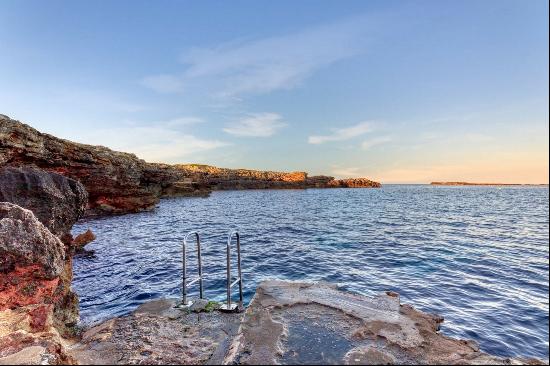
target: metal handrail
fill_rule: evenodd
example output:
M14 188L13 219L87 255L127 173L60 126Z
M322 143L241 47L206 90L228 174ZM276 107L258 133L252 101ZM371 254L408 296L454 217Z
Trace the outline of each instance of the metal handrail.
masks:
M201 250L200 237L198 231L192 231L187 233L183 240L182 251L182 306L189 306L193 303L187 303L187 287L197 282L198 281L199 283L200 299L203 299L203 282L202 269ZM187 268L186 257L187 241L190 235L195 235L196 239L197 250L198 260L198 276L187 283Z
M227 300L226 304L222 305L221 309L227 311L232 311L241 309L243 304L243 284L241 266L240 236L238 231L230 231L228 235L227 244ZM238 278L233 282L231 282L231 243L233 235L236 235L237 243L237 260ZM238 304L232 304L231 299L231 288L237 284L239 284L239 300Z

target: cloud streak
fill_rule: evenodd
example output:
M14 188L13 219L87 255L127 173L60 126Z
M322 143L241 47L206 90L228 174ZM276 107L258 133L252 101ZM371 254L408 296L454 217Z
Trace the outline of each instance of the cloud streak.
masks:
M223 129L223 131L234 136L247 137L268 137L274 135L277 131L286 126L286 123L283 122L281 116L275 113L262 113L258 114L252 114L247 117L242 119Z
M220 140L204 139L189 133L180 131L177 127L181 126L176 119L167 121L161 122L153 126L140 126L130 125L126 127L117 127L113 128L96 130L93 134L88 135L86 143L94 143L106 146L115 150L133 153L145 160L151 162L179 163L197 153L207 151L230 145ZM184 120L179 122L189 122Z
M228 97L237 97L241 95L260 94L294 88L317 71L339 61L355 56L365 51L367 42L368 20L365 16L358 16L338 22L306 29L290 34L251 40L237 40L212 46L192 49L182 55L180 60L185 66L181 74L148 76L142 80L142 84L159 92L181 92L184 85L206 85L214 95Z
M381 145L386 144L394 140L392 138L391 136L379 136L381 137L377 137L367 140L363 141L362 145L361 143L361 148L364 150L368 150L374 147Z
M368 121L364 121L352 126L344 128L336 129L332 129L333 133L329 135L317 135L309 136L308 143L313 144L320 144L328 142L348 140L365 134L372 131L372 123Z

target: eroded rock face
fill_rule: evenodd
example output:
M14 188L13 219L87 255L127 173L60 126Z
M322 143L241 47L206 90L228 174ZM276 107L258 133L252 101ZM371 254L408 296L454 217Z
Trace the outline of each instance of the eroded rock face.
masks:
M72 269L71 258L67 253L65 244L39 221L31 211L7 202L0 202L0 363L34 363L38 360L57 363L73 362L64 352L61 335L69 335L72 328L78 320L78 301L76 296L71 290Z
M504 364L524 363L543 364L536 360L503 359L481 352L475 342L449 338L438 332L442 317L422 313L407 305L401 305L397 294L391 293L372 298L344 292L331 285L277 281L266 281L259 286L242 322L240 330L224 360L225 364Z
M185 175L202 184L216 190L249 189L279 189L332 188L377 188L381 186L380 183L363 178L349 179L339 180L329 176L315 176L309 177L306 172L285 172L263 171L244 169L234 169L220 168L207 165L193 164L180 164L174 166L185 172Z
M89 195L87 214L121 214L153 209L161 197L200 196L208 195L210 190L261 189L347 188L352 187L371 188L380 187L379 183L364 179L338 180L331 177L310 177L304 172L278 172L241 169L228 169L196 164L175 165L147 163L132 154L114 151L105 147L79 144L42 133L25 124L0 114L0 166L23 166L32 165L44 170L61 174L79 181L84 185Z
M71 355L81 364L173 364L177 365L190 364L220 364L231 342L237 331L243 314L195 313L174 308L176 300L157 300L142 305L134 313L127 316L110 320L86 331L83 335L81 341L72 348Z
M79 182L56 173L48 172L32 167L5 167L0 169L0 201L10 202L32 211L37 218L42 222L50 232L62 239L70 237L70 231L75 222L84 215L88 200L88 195L83 185ZM70 241L68 238L65 242Z
M115 214L141 211L153 208L158 201L164 188L169 186L172 182L181 180L182 172L161 164L149 164L132 154L113 151L104 147L79 144L42 133L27 125L0 115L0 166L21 166L32 165L44 170L61 174L79 181L84 185L89 195L88 209L90 214Z
M65 258L65 245L39 221L31 211L7 202L0 202L0 274L5 274L26 268L33 267L33 273L38 278L50 280L59 276L63 270ZM2 301L1 306L8 307Z

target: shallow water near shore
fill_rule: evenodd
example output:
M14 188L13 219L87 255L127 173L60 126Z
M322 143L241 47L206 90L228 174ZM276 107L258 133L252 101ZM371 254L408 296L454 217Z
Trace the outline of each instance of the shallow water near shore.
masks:
M78 233L90 228L97 236L97 240L86 247L96 255L75 258L73 286L80 298L82 324L91 324L130 312L140 304L154 299L181 296L181 243L188 230L201 231L206 296L223 302L225 294L225 248L227 232L232 228L238 228L241 234L243 275L246 301L250 300L259 281L270 278L334 282L348 290L367 295L389 290L400 292L402 303L409 303L418 309L444 316L442 331L449 336L476 340L483 351L500 356L527 356L548 358L549 296L549 246L548 187L440 187L424 185L387 185L380 189L331 189L227 191L214 192L209 198L178 198L162 200L156 211L129 215L86 220L75 225L73 232ZM189 272L191 276L196 269L194 253L190 252ZM197 296L198 288L193 286L191 296Z

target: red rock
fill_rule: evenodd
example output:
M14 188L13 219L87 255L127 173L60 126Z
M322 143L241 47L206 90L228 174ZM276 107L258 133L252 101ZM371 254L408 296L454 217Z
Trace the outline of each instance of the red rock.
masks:
M31 317L30 325L33 331L37 332L41 332L46 330L47 323L48 317L52 310L52 305L47 306L43 305L45 306L40 306L30 311L29 314Z
M95 240L96 238L95 234L89 229L87 231L76 236L72 241L71 245L78 251L83 250L85 245L86 245Z

